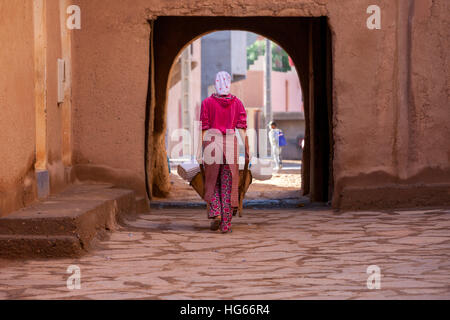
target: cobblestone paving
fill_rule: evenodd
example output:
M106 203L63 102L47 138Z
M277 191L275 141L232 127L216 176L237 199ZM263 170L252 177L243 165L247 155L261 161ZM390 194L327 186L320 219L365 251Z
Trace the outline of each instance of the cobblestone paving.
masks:
M383 212L355 212L337 213L327 209L247 210L243 218L234 217L232 234L222 234L210 231L204 210L153 210L151 214L142 215L111 235L109 240L100 241L95 250L81 258L69 259L14 261L0 261L0 299L141 299L399 299L450 299L450 209L436 209ZM67 267L74 264L81 268L81 290L71 290L66 287ZM381 290L369 290L366 284L368 276L366 271L369 264L381 267Z

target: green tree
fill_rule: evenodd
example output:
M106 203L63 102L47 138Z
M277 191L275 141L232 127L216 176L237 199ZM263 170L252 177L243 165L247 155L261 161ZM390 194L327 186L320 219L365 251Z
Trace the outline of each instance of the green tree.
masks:
M289 57L285 50L279 46L272 42L271 41L272 55L272 70L275 71L286 72L291 70L291 67L289 63ZM256 61L258 57L265 54L265 40L257 40L251 45L247 48L247 69Z

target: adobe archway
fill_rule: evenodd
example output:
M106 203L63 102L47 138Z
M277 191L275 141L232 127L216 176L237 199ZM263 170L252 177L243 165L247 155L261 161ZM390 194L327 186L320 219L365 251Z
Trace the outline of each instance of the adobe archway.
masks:
M166 193L169 185L166 155L164 140L166 126L165 122L166 116L167 89L170 71L173 63L179 52L192 41L208 32L224 30L243 30L256 33L275 41L286 50L293 60L298 71L304 96L305 118L306 122L305 135L305 146L302 169L302 186L303 194L309 194L311 201L331 201L333 186L333 169L332 94L331 34L326 17L312 18L256 17L189 17L163 16L151 21L152 31L150 42L150 70L146 117L146 178L149 197Z

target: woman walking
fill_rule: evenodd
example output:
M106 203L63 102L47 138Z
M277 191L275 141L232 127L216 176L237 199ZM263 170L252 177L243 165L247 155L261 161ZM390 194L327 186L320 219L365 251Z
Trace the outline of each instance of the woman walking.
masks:
M231 232L231 223L233 211L239 204L238 190L239 182L238 143L234 130L238 129L242 139L245 143L246 162L249 158L248 141L246 137L247 117L245 109L241 101L235 96L230 94L231 76L223 70L216 75L215 87L216 92L202 102L200 116L202 131L203 158L198 155L197 160L204 169L204 199L207 203L208 213L208 218L212 220L210 229L215 231L219 229L223 233Z

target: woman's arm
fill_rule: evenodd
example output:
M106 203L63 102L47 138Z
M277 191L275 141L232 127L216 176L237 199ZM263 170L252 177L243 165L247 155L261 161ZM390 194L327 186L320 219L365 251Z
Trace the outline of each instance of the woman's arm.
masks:
M203 164L203 156L202 158L203 144L204 136L207 130L207 129L201 131L203 132L198 136L200 136L200 140L198 144L196 158L197 163L199 164Z
M208 107L206 100L206 99L202 101L200 115L201 126L202 132L199 136L200 141L199 142L197 150L196 159L199 164L203 164L203 145L204 137L206 132L210 127L209 112Z
M247 126L247 114L245 109L242 103L239 99L237 99L238 107L238 117L236 126L238 129L241 138L244 144L245 150L245 154L246 160L248 160L249 162L250 157L250 153L248 139L246 132Z
M242 128L238 129L239 133L239 134L241 138L244 143L245 150L245 154L246 160L248 160L249 161L251 157L250 158L250 153L248 139L246 132L246 129L240 129Z

